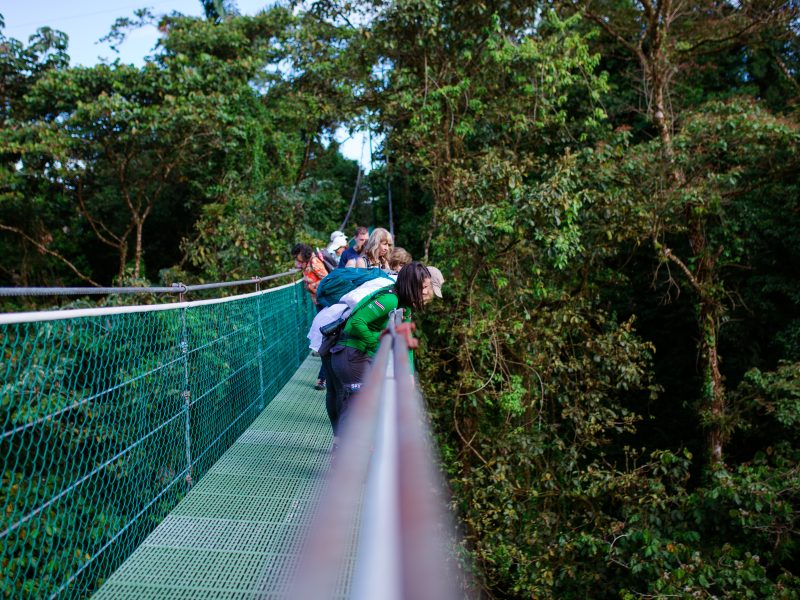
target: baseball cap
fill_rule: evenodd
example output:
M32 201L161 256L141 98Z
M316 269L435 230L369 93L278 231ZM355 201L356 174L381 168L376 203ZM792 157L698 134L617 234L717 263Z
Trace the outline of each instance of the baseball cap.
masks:
M331 243L328 245L327 249L329 253L333 253L341 247L347 246L347 238L343 235L339 235L331 239Z
M428 266L427 268L430 273L431 277L431 285L434 293L437 297L442 298L442 293L441 289L444 282L444 278L440 270L436 267Z

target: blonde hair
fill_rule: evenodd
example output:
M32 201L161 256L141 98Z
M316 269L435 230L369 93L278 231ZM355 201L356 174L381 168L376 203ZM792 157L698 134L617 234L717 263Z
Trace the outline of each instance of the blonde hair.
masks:
M394 247L391 251L388 261L390 270L397 272L406 265L412 262L412 255L402 247Z
M386 239L391 246L393 242L391 234L385 228L375 228L366 243L362 254L367 266L377 266L381 268L389 268L388 255L385 257L379 257L380 245Z

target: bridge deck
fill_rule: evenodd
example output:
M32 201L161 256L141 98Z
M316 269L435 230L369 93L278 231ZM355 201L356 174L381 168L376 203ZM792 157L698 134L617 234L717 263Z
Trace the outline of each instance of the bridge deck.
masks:
M330 460L331 433L324 406L324 393L313 389L312 385L319 367L319 359L309 357L277 396L233 445L141 545L104 584L93 597L97 599L212 599L279 598L284 594L292 573L295 543L313 517L316 501L323 489ZM347 596L350 572L342 574L336 595Z

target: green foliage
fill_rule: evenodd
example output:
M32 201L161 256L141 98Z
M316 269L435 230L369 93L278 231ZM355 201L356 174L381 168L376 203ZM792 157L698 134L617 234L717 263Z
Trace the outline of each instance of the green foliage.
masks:
M355 161L349 160L341 156L338 145L334 142L326 149L315 154L305 178L296 186L296 192L303 197L304 214L302 222L312 235L320 239L325 245L329 240L329 236L332 231L339 229L348 209L349 201L352 197L358 173L358 166Z
M733 393L733 398L738 410L742 415L740 426L746 436L767 437L769 445L787 442L796 444L798 440L797 434L800 423L800 363L782 362L775 371L763 372L755 367L747 372Z
M203 229L233 205L255 215L266 196L290 196L303 202L310 238L324 240L340 224L355 174L346 174L336 160L337 146L324 147L324 141L347 113L355 65L340 56L331 44L313 43L326 27L280 7L254 16L204 20L173 15L160 21L147 11L137 12L137 20L120 19L110 37L120 42L130 28L157 23L166 34L154 59L141 68L119 64L69 69L53 55L37 67L35 51L48 51L38 42L23 52L11 68L33 73L25 86L7 86L17 95L9 101L15 127L4 129L0 141L3 154L3 235L9 256L19 256L16 266L6 265L5 279L33 284L77 277L88 283L120 281L129 274L136 279L151 277L179 261L210 270L196 275L206 280L212 273L239 272L250 276L284 263L276 258L291 244L297 228L295 219L282 220L280 227L263 228L202 246L209 233ZM240 257L227 250L218 258L207 258L227 243L245 249ZM89 252L99 242L105 246L105 253ZM252 260L255 251L264 252L263 260ZM197 254L180 258L180 248ZM66 42L54 37L56 47L63 49ZM319 49L332 50L323 61ZM332 85L338 86L338 97L333 97Z
M791 563L797 527L789 507L797 494L794 458L758 465L760 439L748 437L726 479L696 477L707 461L680 448L680 441L702 426L721 427L733 446L747 418L738 408L716 416L697 387L695 399L661 397L653 375L662 354L671 362L675 351L643 340L634 327L636 312L652 281L674 299L683 290L719 312L694 311L699 326L711 319L731 326L701 330L706 349L738 338L732 361L739 365L752 356L733 327L755 316L738 300L746 289L749 301L759 298L748 272L756 266L776 283L781 307L795 295L786 270L760 262L785 246L771 247L770 215L783 214L782 235L795 239L796 124L775 117L747 99L705 104L682 118L668 155L661 140L639 142L629 127L606 133L583 110L570 111L580 97L606 93L604 77L569 78L571 63L552 56L549 65L564 68L553 79L564 84L565 122L556 108L527 123L505 104L525 96L519 84L494 87L489 93L508 123L479 131L489 120L485 112L473 127L474 98L497 73L462 75L454 85L403 96L413 117L393 123L405 131L412 158L436 200L432 260L448 274L449 309L426 322L430 361L420 360L459 512L466 527L465 548L485 587L508 597L617 597L622 595L715 595L719 597L789 597L795 579ZM654 419L684 402L690 406L678 437L660 434L677 447L667 450L645 434L659 429ZM551 23L535 31L550 41L535 40L538 48L556 47L568 35ZM556 133L595 143L570 151ZM446 55L426 68L440 74L452 67ZM773 499L749 506L736 490ZM588 73L595 65L589 53L576 53ZM541 100L533 89L531 104L552 102L552 90ZM685 272L664 251L679 251ZM451 94L449 103L432 104L438 93ZM772 326L790 328L790 312ZM524 141L512 137L517 126L526 132ZM629 441L640 440L645 447L632 451ZM693 246L701 229L705 244ZM763 419L753 429L765 431Z
M0 124L5 125L7 120L15 111L20 109L20 102L31 87L37 80L50 71L66 68L70 60L67 52L68 38L64 33L47 27L40 28L29 40L27 46L18 40L8 37L1 31L5 26L4 18L0 13L0 46L4 49L0 53L0 72L2 76L0 83Z
M561 144L571 135L584 136L595 127L602 116L595 101L605 88L605 77L592 72L599 58L589 53L584 38L573 29L574 21L564 21L549 11L536 26L536 15L514 3L504 8L509 14L485 12L478 3L466 3L438 8L432 5L413 5L424 12L421 16L403 11L410 8L401 3L391 7L375 25L377 50L393 64L392 81L382 108L382 118L392 126L391 148L396 162L404 170L413 165L434 192L437 201L447 206L455 202L453 183L470 176L472 169L496 159L527 167L546 151L545 143ZM590 98L581 112L585 118L566 123L567 99L577 94ZM440 19L438 27L429 30L423 23ZM525 28L541 31L543 35L525 35Z
M302 223L303 211L303 197L293 192L278 191L273 193L266 192L252 196L237 195L230 197L226 204L218 203L207 205L197 223L197 236L184 242L184 250L193 265L199 269L209 281L218 281L230 278L243 279L256 275L266 275L283 270L289 260L290 245Z
M367 127L376 134L375 158L385 162L366 177L351 224L388 225L387 188L391 181L397 242L444 270L446 298L419 318L425 346L418 363L465 536L463 555L490 597L615 598L655 597L796 598L798 525L798 365L800 358L800 189L800 128L797 121L797 12L795 4L690 3L674 14L666 1L641 4L383 0L366 4L321 0L306 8L277 6L254 17L237 17L226 2L204 2L205 20L137 11L135 20L119 20L110 37L119 41L131 27L156 23L165 34L144 69L117 64L69 70L64 37L46 29L28 46L3 37L3 126L0 136L0 249L6 283L143 281L160 272L165 281L243 278L285 269L294 240L322 246L344 216L358 169L330 142L338 126ZM93 249L103 236L112 242L105 253Z
M632 580L640 580L639 587L622 587L623 597L634 597L642 593L650 595L713 596L730 598L751 597L792 598L798 580L788 569L796 544L796 516L792 507L800 490L796 458L774 456L770 458L763 456L730 472L718 471L707 485L693 491L679 487L660 491L656 511L653 506L626 517L628 528L620 535L609 556L629 573Z

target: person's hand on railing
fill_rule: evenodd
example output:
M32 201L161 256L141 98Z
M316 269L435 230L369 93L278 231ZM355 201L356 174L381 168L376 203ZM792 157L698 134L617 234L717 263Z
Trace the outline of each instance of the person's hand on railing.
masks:
M413 336L413 332L417 329L415 323L411 322L405 322L395 326L394 331L399 335L403 335L409 350L416 349L419 345L419 340ZM381 337L391 333L390 329L388 328L381 331Z

